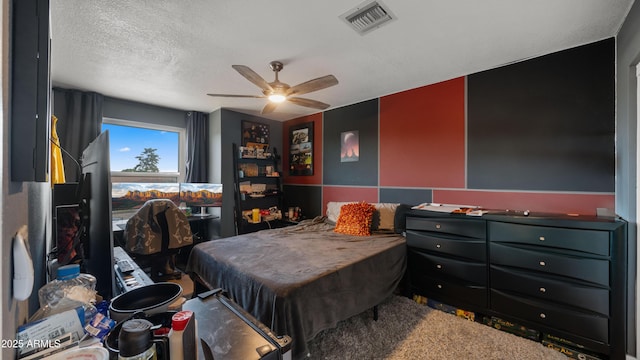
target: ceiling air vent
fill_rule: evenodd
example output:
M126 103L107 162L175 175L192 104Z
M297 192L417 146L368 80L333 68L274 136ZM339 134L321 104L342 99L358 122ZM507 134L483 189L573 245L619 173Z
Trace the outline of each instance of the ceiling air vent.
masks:
M367 33L396 18L381 1L366 1L342 15L339 17L357 32L362 35Z

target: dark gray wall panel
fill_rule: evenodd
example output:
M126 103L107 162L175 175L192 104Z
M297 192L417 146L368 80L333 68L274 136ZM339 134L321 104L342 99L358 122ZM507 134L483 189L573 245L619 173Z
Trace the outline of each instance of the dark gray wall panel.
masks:
M282 122L245 114L226 109L221 109L211 114L210 117L220 117L221 134L224 134L221 138L221 179L223 186L223 205L221 217L221 236L224 237L230 236L235 234L234 216L234 182L233 178L234 174L233 157L238 155L232 153L232 143L240 145L242 140L242 120L246 120L270 125L270 146L276 148L280 157L282 154L282 133L283 131ZM282 161L280 160L277 170L282 171ZM230 199L229 203L226 199Z
M290 207L300 207L302 211L303 215L307 219L322 215L322 187L319 185L284 185L283 190L285 195L284 198L285 205L283 211L286 211Z
M136 102L117 98L105 97L103 105L103 116L110 118L148 123L158 125L178 127L186 127L185 118L186 111L170 108Z
M379 202L392 203L399 203L411 205L417 205L421 203L428 202L432 202L432 190L428 189L412 189L390 188L380 188Z
M615 177L615 98L615 39L607 39L602 41L468 76L468 187L475 189L498 189L613 192Z
M348 106L324 112L323 147L324 151L323 158L323 184L328 185L353 185L376 186L378 182L378 98ZM354 162L341 162L340 157L341 145L340 134L345 131L359 130L359 160Z

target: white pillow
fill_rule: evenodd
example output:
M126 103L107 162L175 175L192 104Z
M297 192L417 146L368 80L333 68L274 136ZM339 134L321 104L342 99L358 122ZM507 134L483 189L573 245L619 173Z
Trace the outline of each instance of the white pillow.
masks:
M343 205L348 204L354 202L328 202L327 205L327 210L326 215L328 220L333 223L336 223L338 218L340 214L340 209Z
M379 223L376 222L378 226L373 230L394 230L394 224L395 212L400 203L371 203L374 205L379 216ZM326 215L328 220L333 223L336 223L340 213L340 209L344 204L355 203L353 202L328 202Z

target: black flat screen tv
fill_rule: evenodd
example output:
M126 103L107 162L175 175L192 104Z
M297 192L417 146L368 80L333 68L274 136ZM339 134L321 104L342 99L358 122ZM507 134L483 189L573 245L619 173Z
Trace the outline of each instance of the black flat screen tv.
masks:
M112 298L115 294L113 243L110 164L109 155L109 131L104 131L95 138L83 151L81 159L82 175L79 186L80 196L80 201L79 205L84 229L86 233L84 251L84 258L82 264L83 271L97 277L96 289L101 296L106 299Z

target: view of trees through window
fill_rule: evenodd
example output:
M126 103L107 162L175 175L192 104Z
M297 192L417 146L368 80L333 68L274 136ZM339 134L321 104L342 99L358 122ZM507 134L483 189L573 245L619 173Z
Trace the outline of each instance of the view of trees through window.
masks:
M176 180L180 175L180 144L181 138L180 129L174 129L160 126L154 127L140 127L136 122L110 119L103 119L102 131L108 130L110 135L110 164L112 175L129 177L134 176L149 176L153 174L160 176L169 176Z
M158 164L159 160L159 157L156 153L158 149L152 148L145 148L142 153L135 158L140 162L132 168L121 170L124 172L159 172Z

